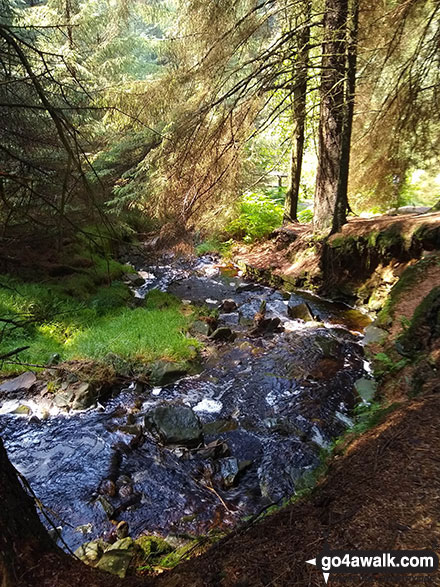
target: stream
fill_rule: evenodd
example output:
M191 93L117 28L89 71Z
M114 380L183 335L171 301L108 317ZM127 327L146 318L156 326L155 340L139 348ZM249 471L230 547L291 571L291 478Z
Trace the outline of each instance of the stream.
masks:
M210 341L202 372L162 387L144 386L135 381L100 406L81 412L57 412L44 419L8 413L7 406L0 410L1 433L12 463L27 478L67 545L73 550L86 541L102 536L113 527L109 519L126 520L133 538L141 533L174 536L200 535L211 530L228 531L245 517L289 497L304 486L305 480L319 464L322 451L351 424L351 413L359 399L353 390L354 381L369 376L362 348L362 331L368 322L363 314L304 292L288 294L243 279L235 267L221 266L214 257L206 256L194 261L170 259L154 267L136 266L145 283L136 290L136 296L143 299L153 287L168 291L190 304L204 304L216 309L225 300L234 300L227 312L221 312L218 325L235 331L235 341ZM163 443L150 424L162 406L175 408L184 405L200 429L200 437L196 443ZM314 321L291 319L289 308L306 302ZM255 329L254 318L265 300L266 330ZM31 408L38 414L38 405Z

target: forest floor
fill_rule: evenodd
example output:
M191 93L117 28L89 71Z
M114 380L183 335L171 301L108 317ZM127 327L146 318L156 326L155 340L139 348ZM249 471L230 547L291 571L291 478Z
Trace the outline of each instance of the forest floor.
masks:
M237 246L233 251L234 259L257 270L264 270L270 268L271 273L276 276L281 276L292 282L306 273L310 282L321 274L321 259L318 248L315 244L312 226L308 224L297 224L293 223L276 230L269 239L257 244ZM335 246L339 240L351 241L362 238L367 239L373 235L386 234L399 235L408 240L419 230L423 228L427 230L440 226L440 212L420 215L409 214L394 216L385 215L371 218L349 218L348 223L342 227L341 232L330 237L328 241L330 246Z

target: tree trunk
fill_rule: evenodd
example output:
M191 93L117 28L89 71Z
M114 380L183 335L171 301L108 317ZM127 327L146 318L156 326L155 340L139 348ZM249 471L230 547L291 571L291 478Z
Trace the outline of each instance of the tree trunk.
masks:
M17 477L16 472L8 460L6 452L0 438L0 500L2 505L0 509L0 587L23 585L22 574L28 569L28 565L37 560L38 553L55 547L40 521L36 512L32 498L25 492Z
M134 578L122 580L112 575L92 568L65 553L52 540L40 520L28 487L19 478L16 471L8 459L6 451L0 437L0 587L84 587L131 587L146 586L152 582L148 579Z
M346 65L346 35L348 8L348 0L326 0L324 20L324 36L322 62L321 98L319 134L319 156L314 205L314 230L318 232L326 231L332 227L334 214L336 210L340 179L344 118L344 104L345 98L344 85Z
M294 70L294 98L293 107L294 129L290 163L289 178L289 185L286 193L283 223L296 222L302 166L303 160L305 139L306 105L308 73L309 57L310 33L311 1L307 0L304 5L304 11L303 28L298 37L298 49L296 57L296 62Z
M347 32L348 37L346 87L346 95L344 107L344 118L342 139L340 173L336 203L336 207L333 220L332 233L338 232L346 221L346 215L349 210L348 195L348 185L350 162L350 152L354 110L356 82L357 58L357 46L359 22L359 0L352 0L350 11L350 25Z

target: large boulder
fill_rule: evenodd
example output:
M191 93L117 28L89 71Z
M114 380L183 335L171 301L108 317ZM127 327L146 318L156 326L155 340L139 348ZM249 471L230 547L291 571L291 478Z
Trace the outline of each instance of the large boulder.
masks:
M165 406L159 406L147 414L145 423L147 427L153 427L158 433L162 441L166 444L196 445L202 440L202 426L199 419L195 413L190 407L182 405L169 405Z

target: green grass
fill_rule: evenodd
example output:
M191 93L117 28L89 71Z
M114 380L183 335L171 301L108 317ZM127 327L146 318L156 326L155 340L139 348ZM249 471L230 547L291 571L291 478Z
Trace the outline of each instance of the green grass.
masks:
M172 296L156 291L151 292L144 307L133 309L126 307L131 294L123 283L114 282L107 286L100 286L88 291L88 297L72 297L66 293L66 280L58 284L25 283L15 278L1 276L0 281L0 318L10 322L0 322L3 331L0 340L0 355L20 347L29 347L18 355L17 362L45 366L54 354L60 355L60 360L89 359L104 363L108 354L116 355L122 359L138 362L147 362L163 358L182 362L193 358L198 342L185 336L192 317L183 314L181 302ZM5 374L27 370L26 366L15 364L13 358L0 364L0 373ZM82 285L83 275L78 275L79 280ZM82 291L82 286L74 290Z

